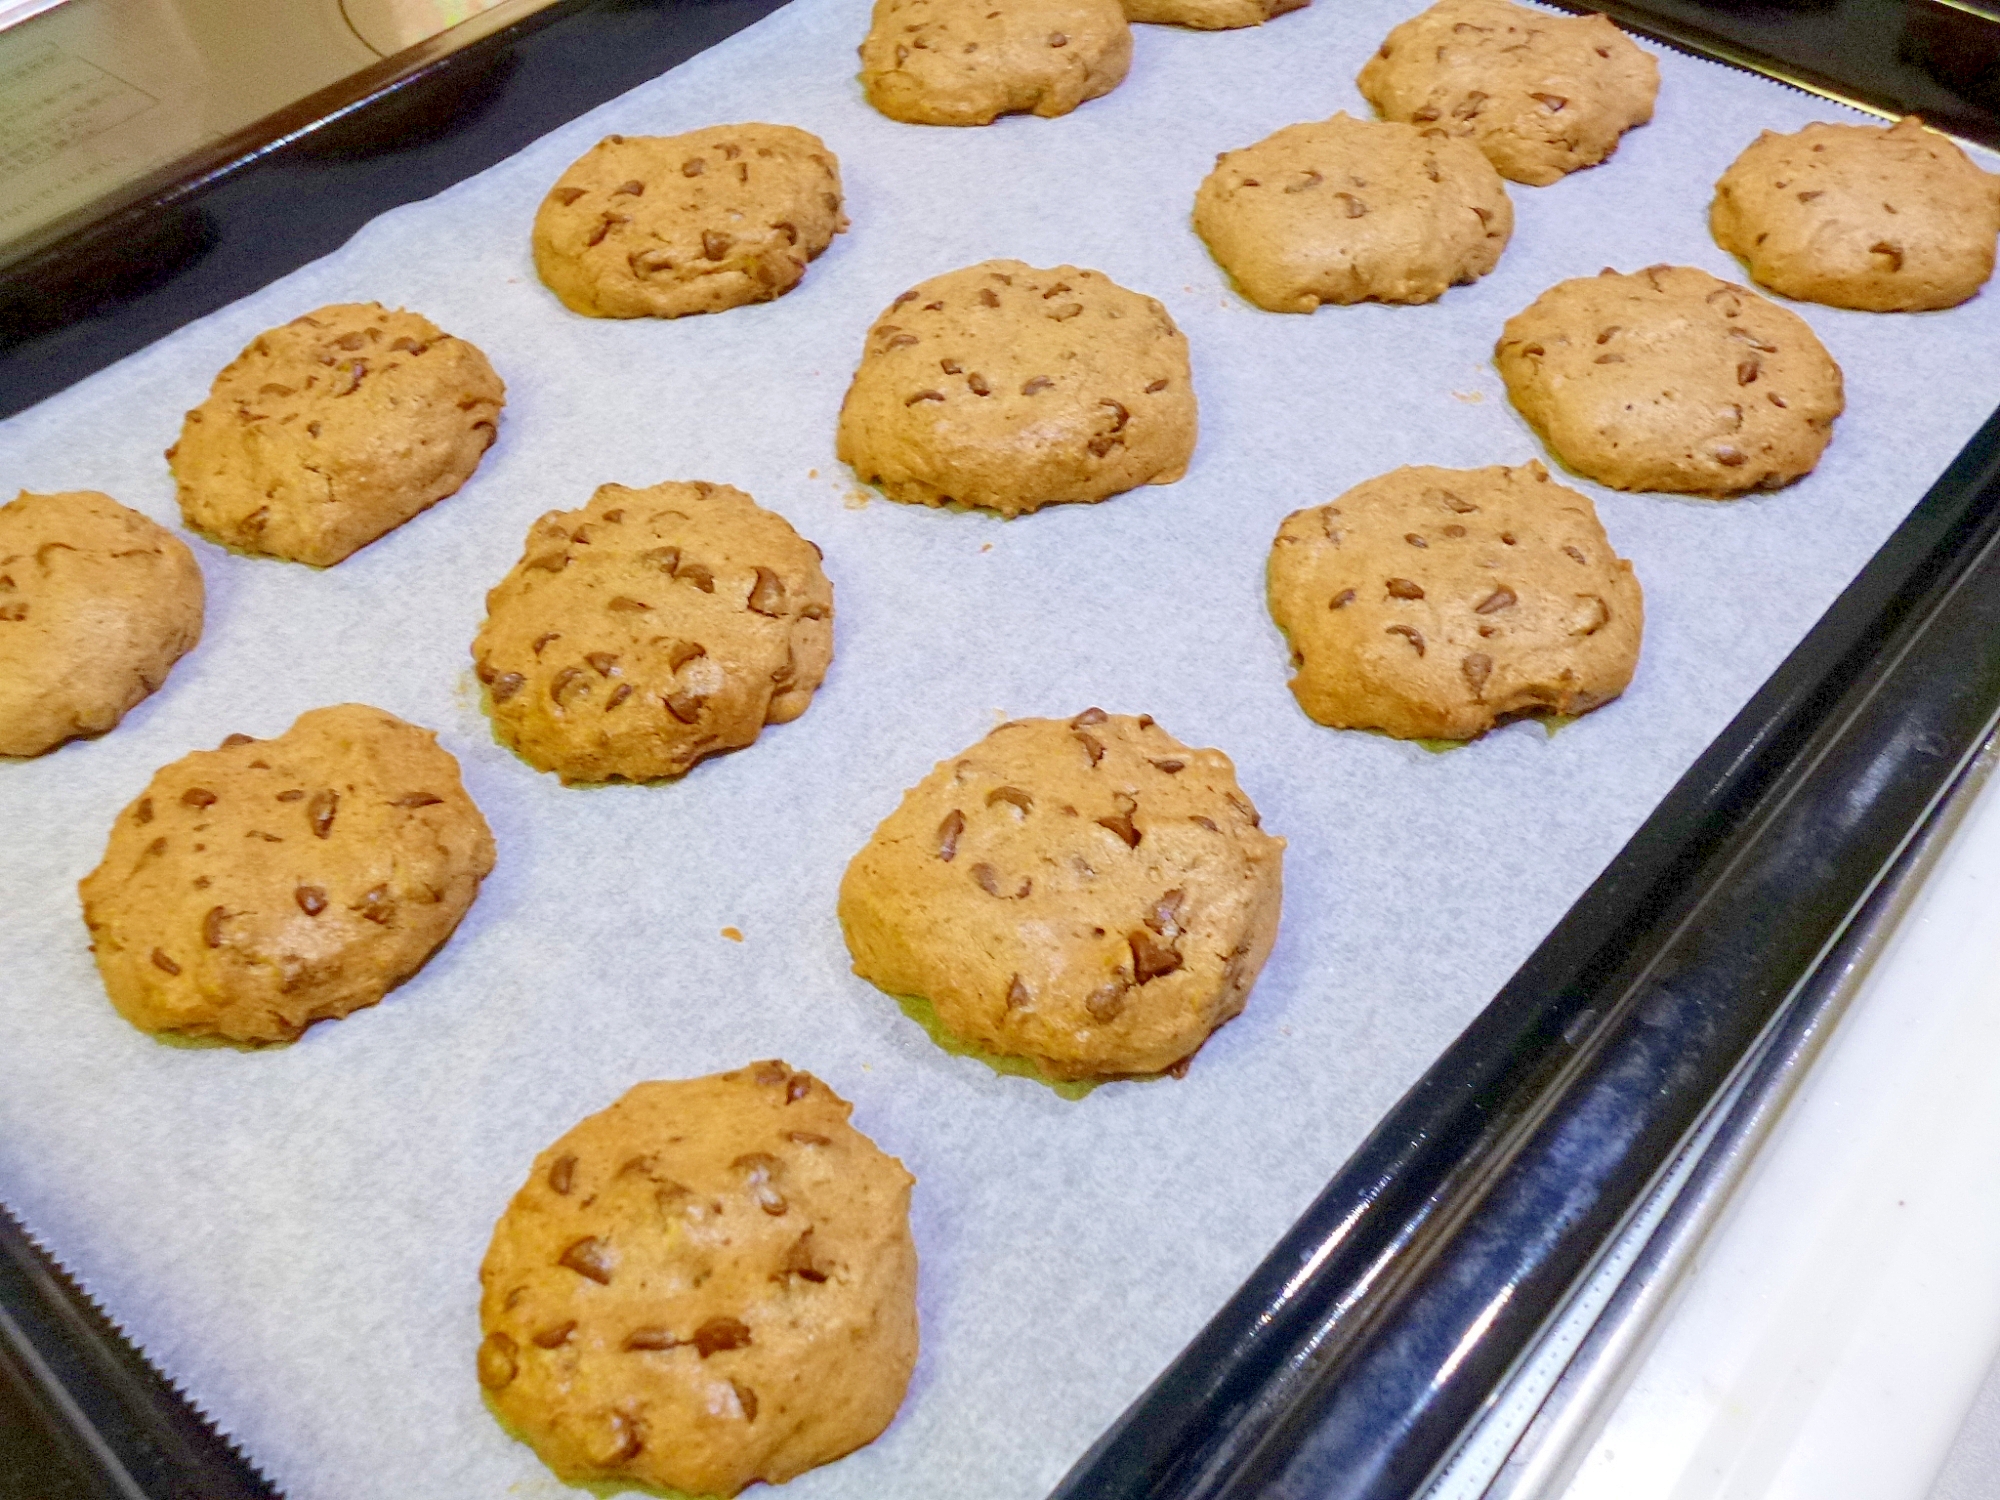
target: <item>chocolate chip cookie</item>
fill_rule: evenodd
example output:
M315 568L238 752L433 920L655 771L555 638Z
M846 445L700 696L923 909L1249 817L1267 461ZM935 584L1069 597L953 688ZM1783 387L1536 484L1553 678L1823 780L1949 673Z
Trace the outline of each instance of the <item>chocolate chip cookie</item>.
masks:
M884 115L907 123L960 126L983 125L1006 113L1060 116L1114 89L1126 76L1132 53L1131 31L1119 0L876 0L869 33L860 47L861 81L870 104Z
M1658 88L1658 63L1603 16L1565 17L1500 0L1443 0L1393 30L1357 78L1360 91L1384 118L1422 125L1474 141L1505 178L1542 187L1611 156L1624 132L1651 119Z
M202 575L188 546L151 520L96 491L53 494L23 493L0 509L0 756L36 756L76 737L103 734L160 685L172 667L201 637L205 596Z
M1123 0L1123 9L1128 20L1135 23L1169 24L1204 30L1232 29L1260 25L1276 16L1304 7L1311 0Z
M1759 296L1697 269L1660 265L1629 275L1612 271L1560 283L1507 323L1494 358L1514 404L1568 467L1613 488L1728 496L1787 485L1814 468L1844 404L1841 370L1801 318Z
M1240 1012L1277 934L1284 840L1265 833L1225 754L1187 748L1146 716L1113 716L1092 708L1070 720L1026 719L1002 725L975 746L942 762L909 793L850 864L841 883L839 913L857 974L892 994L926 998L948 1031L992 1053L1030 1058L1051 1078L1070 1080L1160 1073L1185 1065L1214 1029Z
M1620 695L1635 673L1643 626L1643 597L1630 563L1615 555L1588 497L1552 482L1541 463L1468 470L1408 466L1359 484L1331 503L1287 516L1274 541L1268 572L1269 607L1292 650L1292 691L1308 716L1331 727L1378 729L1403 738L1469 739L1523 713L1579 714Z
M242 551L324 566L336 563L462 487L495 437L505 389L480 350L413 313L367 304L327 306L262 334L218 375L207 401L188 414L179 440L167 453L188 526Z
M1493 269L1513 230L1513 212L1503 182L1491 163L1468 141L1401 123L1356 120L1341 112L1328 121L1288 126L1249 148L1222 154L1196 196L1194 227L1249 301L1273 312L1311 312L1323 304L1432 302L1451 286L1474 281Z
M752 744L765 724L787 722L804 713L832 658L833 595L816 547L777 515L728 485L672 482L641 489L602 485L583 510L547 513L531 528L523 558L488 596L488 616L472 646L478 679L485 684L497 737L539 769L556 771L566 784L681 776L702 758Z
M650 1484L694 1495L732 1495L756 1480L776 1484L870 1442L891 1422L917 1358L916 1255L908 1220L912 1175L848 1123L851 1107L811 1075L770 1060L737 1071L683 1081L642 1083L545 1149L497 1225L481 1269L479 1380L496 1411L566 1483Z
M1186 340L1159 302L1118 286L1100 273L1067 265L1043 271L1012 260L994 260L932 278L898 297L869 331L863 357L842 407L836 452L861 478L898 502L989 508L1011 518L1059 502L1094 502L1140 485L1170 483L1184 476L1196 442L1197 416Z
M533 226L533 251L538 275L569 309L584 315L617 318L686 316L775 299L798 284L812 262L846 226L837 158L817 136L790 126L752 123L717 126L669 137L608 136L566 169L542 203Z
M1859 310L1908 311L1952 307L1975 295L1993 273L2000 222L2000 177L1982 171L1949 139L1908 116L1892 127L1811 123L1793 136L1764 131L1718 181L1709 219L1716 243L1745 262L1754 281L1789 297Z
M372 1005L419 969L453 932L495 862L494 843L484 819L462 786L456 761L429 733L376 708L350 704L308 711L283 735L264 741L233 733L218 750L192 753L161 769L115 821L103 860L79 885L96 961L114 1006L141 1029L250 1044L292 1042L310 1024Z

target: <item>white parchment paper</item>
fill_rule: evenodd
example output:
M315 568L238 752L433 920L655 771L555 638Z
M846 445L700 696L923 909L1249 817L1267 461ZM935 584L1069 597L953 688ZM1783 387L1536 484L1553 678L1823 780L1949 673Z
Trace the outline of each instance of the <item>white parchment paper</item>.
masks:
M326 573L195 545L209 582L207 637L157 695L108 737L0 769L0 1194L145 1348L293 1497L400 1500L566 1493L483 1409L473 1377L478 1263L493 1222L542 1144L634 1083L783 1056L854 1100L858 1124L915 1171L924 1353L901 1416L877 1444L792 1483L799 1499L1040 1495L1215 1310L1385 1110L1501 984L2000 402L2000 291L1947 313L1884 316L1798 307L1845 369L1849 405L1819 471L1786 492L1724 503L1586 489L1647 589L1645 657L1625 698L1552 736L1522 723L1447 755L1306 721L1287 694L1285 649L1263 606L1263 560L1280 518L1401 463L1520 463L1542 450L1505 401L1489 355L1503 321L1560 278L1669 260L1742 276L1704 232L1711 183L1758 130L1852 116L1779 86L1666 52L1658 114L1605 167L1513 195L1519 225L1497 272L1429 307L1267 315L1235 296L1188 226L1193 192L1216 155L1291 122L1366 110L1351 81L1370 50L1419 0L1325 0L1258 30L1209 35L1140 26L1129 81L1071 116L960 130L900 126L869 111L852 76L868 0L801 1L435 199L382 215L344 248L0 426L0 488L99 488L171 525L179 520L162 452L217 370L261 329L334 300L408 305L484 348L509 386L499 443L462 493ZM1105 1086L1078 1103L939 1051L887 998L851 976L833 908L841 869L910 782L1008 715L1073 713L1088 705L1153 714L1184 741L1226 749L1270 828L1290 839L1282 936L1245 1015L1213 1039L1184 1081ZM172 1049L135 1032L104 1001L74 895L117 813L159 765L235 731L271 736L310 706L365 700L440 731L497 834L500 863L453 942L385 1004L272 1053ZM565 790L495 746L470 681L468 643L534 516L582 504L599 482L736 483L822 545L837 592L837 660L805 718L669 786ZM1095 267L1162 300L1192 340L1202 441L1184 482L1011 522L863 501L831 452L837 407L871 318L924 276L994 256ZM840 155L854 228L778 303L670 323L593 321L567 314L533 277L527 231L546 185L602 133L668 133L751 118L815 130Z

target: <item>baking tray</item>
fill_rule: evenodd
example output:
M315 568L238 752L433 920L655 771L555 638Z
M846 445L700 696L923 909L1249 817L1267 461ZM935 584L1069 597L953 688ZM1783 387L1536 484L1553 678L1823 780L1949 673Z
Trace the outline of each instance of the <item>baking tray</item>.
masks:
M1405 1495L1421 1485L1703 1111L1779 1005L1841 930L1985 730L2000 699L1994 533L2000 510L2000 418L1996 416L1485 1012L1395 1108L1232 1302L1060 1486L1060 1495ZM0 397L14 410L328 249L380 209L430 193L760 15L766 4L561 4L465 51L394 59L341 99L322 98L8 270L0 280ZM0 1224L0 1351L54 1453L64 1450L82 1494L262 1493L257 1480L7 1221ZM1977 86L1993 72L1962 66L2000 33L1975 7L1925 4L1668 5L1608 7L1634 30L1857 103L1945 110L1881 63L1881 44L1948 97L1960 134L2000 141ZM191 253L132 255L130 233L164 224ZM1846 51L1826 43L1845 24L1858 40ZM1916 46L1945 30L1963 44Z

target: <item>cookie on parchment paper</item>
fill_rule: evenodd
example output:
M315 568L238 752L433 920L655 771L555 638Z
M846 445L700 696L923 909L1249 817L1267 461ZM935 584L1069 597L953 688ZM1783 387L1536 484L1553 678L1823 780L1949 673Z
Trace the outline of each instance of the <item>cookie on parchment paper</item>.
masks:
M1295 512L1280 526L1268 564L1270 612L1291 645L1294 695L1310 718L1336 728L1379 729L1402 738L1468 739L1526 713L1578 714L1620 695L1635 673L1643 628L1643 594L1628 562L1616 557L1588 497L1552 482L1541 463L1469 470L1409 466L1364 482L1329 504Z
M496 1226L482 1266L478 1377L498 1415L566 1482L640 1482L698 1495L733 1495L755 1480L777 1484L870 1442L891 1422L917 1358L916 1255L908 1220L912 1175L848 1123L851 1107L811 1075L770 1060L733 1072L682 1081L642 1083L545 1149Z
M798 284L813 261L846 226L837 158L818 137L792 126L751 123L717 126L669 137L607 136L566 169L537 210L532 239L537 274L569 309L584 315L615 318L686 316L775 299Z
M425 731L371 706L348 704L309 711L274 740L232 734L216 751L194 752L156 772L144 793L117 816L102 862L79 885L97 964L116 1009L143 1030L250 1043L291 1042L310 1024L375 1004L418 969L451 935L495 862L494 842L482 815L462 787L456 760Z
M1541 187L1612 156L1624 131L1651 120L1658 87L1658 63L1603 16L1566 17L1500 0L1443 0L1394 28L1358 75L1359 90L1384 118L1434 128L1474 141L1505 178Z
M1259 25L1278 16L1306 6L1311 0L1123 0L1123 9L1128 20L1135 23L1168 24L1203 30L1233 29Z
M1066 265L1043 271L1012 260L994 260L935 277L900 295L869 331L862 359L842 405L836 452L862 480L903 502L988 508L1012 518L1054 503L1097 501L1141 485L1170 483L1184 476L1196 442L1197 416L1186 340L1159 302L1118 286L1101 273Z
M1506 324L1494 358L1513 402L1565 465L1612 488L1728 496L1786 485L1813 469L1844 406L1842 372L1802 318L1745 289L1693 268L1658 265L1630 275L1611 271L1558 283Z
M1132 34L1119 0L876 0L869 32L860 47L861 81L870 104L885 116L907 123L956 126L984 125L1007 113L1059 116L1114 89L1126 77L1132 54Z
M1471 282L1493 269L1513 230L1513 210L1498 172L1472 143L1401 123L1357 120L1341 113L1326 121L1288 126L1246 149L1223 153L1196 195L1194 227L1249 301L1272 312L1311 312L1324 303L1429 303L1453 285Z
M239 550L323 566L336 563L462 487L494 440L505 389L481 351L416 314L367 303L327 306L260 335L217 377L207 401L189 413L178 441L167 453L188 526Z
M0 756L37 756L73 738L105 733L164 681L173 664L197 643L202 632L205 593L202 574L188 546L150 519L95 491L37 494L25 492L0 508Z
M678 777L704 757L750 745L766 723L785 723L804 713L832 658L833 595L816 546L746 494L727 485L672 482L641 489L604 484L581 511L547 513L532 526L522 559L488 596L488 615L472 646L478 679L486 685L496 735L538 769L556 771L565 783Z
M1755 281L1787 297L1873 312L1948 308L1971 298L1992 275L2000 226L2000 178L1977 167L1954 142L1909 116L1892 127L1811 123L1792 136L1766 131L1738 157L1717 183L1709 220L1717 244L1743 261Z
M857 974L890 993L928 999L947 1031L990 1052L1031 1059L1051 1078L1072 1080L1159 1073L1185 1065L1214 1029L1239 1013L1276 937L1281 899L1283 839L1267 835L1222 751L1189 749L1146 716L1112 716L1092 708L1070 720L1026 719L1002 725L973 747L942 762L908 793L849 865L840 888L839 913Z

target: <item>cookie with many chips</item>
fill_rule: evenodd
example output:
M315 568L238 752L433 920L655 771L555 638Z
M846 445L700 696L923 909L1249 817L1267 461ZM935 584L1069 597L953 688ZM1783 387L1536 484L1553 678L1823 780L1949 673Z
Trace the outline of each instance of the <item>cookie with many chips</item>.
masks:
M1029 1058L1052 1078L1070 1080L1158 1073L1184 1066L1213 1030L1240 1012L1275 939L1280 911L1284 840L1267 834L1222 751L1189 749L1146 716L1109 715L1093 708L1069 720L1029 719L1003 724L976 745L942 762L912 790L850 863L840 887L839 913L857 974L890 993L928 1000L947 1031L992 1053Z
M848 1123L852 1107L812 1076L772 1060L707 1078L640 1084L545 1149L496 1226L481 1268L479 1380L496 1412L567 1483L649 1484L695 1495L732 1495L756 1480L776 1484L872 1441L892 1420L917 1358L916 1255L908 1220L912 1175Z
M566 783L679 777L704 757L752 744L765 724L787 722L804 713L832 658L833 595L816 546L746 494L727 485L672 482L641 489L605 484L582 510L546 514L532 526L522 559L488 595L488 615L472 646L478 679L486 686L496 736L539 769L556 771Z
M861 81L869 103L884 115L906 123L958 126L984 125L1007 113L1059 116L1114 89L1125 78L1132 55L1132 34L1119 0L875 0L869 33L860 46Z
M1620 695L1634 675L1643 631L1643 596L1630 564L1614 553L1589 497L1552 482L1541 463L1469 470L1408 466L1362 483L1329 504L1294 512L1280 527L1268 562L1269 609L1291 645L1294 696L1310 718L1333 727L1378 729L1403 738L1467 739L1521 714L1578 714Z
M324 566L335 564L462 487L495 439L505 389L481 350L413 313L370 304L326 306L262 334L217 376L207 401L187 415L180 437L167 454L188 526L242 551Z
M157 771L143 794L117 815L102 862L79 885L95 958L113 1005L141 1029L250 1044L291 1042L310 1024L372 1005L421 967L455 930L495 860L488 826L461 784L457 762L429 733L371 706L348 704L309 711L273 740L232 734L217 751L196 751Z
M71 739L105 733L164 681L171 668L201 637L205 594L202 574L187 545L155 522L96 491L22 495L0 508L0 756L37 756Z
M1066 265L1044 271L1013 260L994 260L935 277L902 294L874 324L841 411L836 452L862 480L903 502L988 508L1012 518L1054 503L1097 501L1141 485L1170 483L1184 476L1196 442L1197 416L1186 340L1158 301L1118 286L1101 273Z
M837 158L817 136L790 126L750 123L711 127L671 137L607 136L564 171L536 212L532 242L537 273L570 310L594 317L678 317L775 299L801 282L807 267L846 226Z

